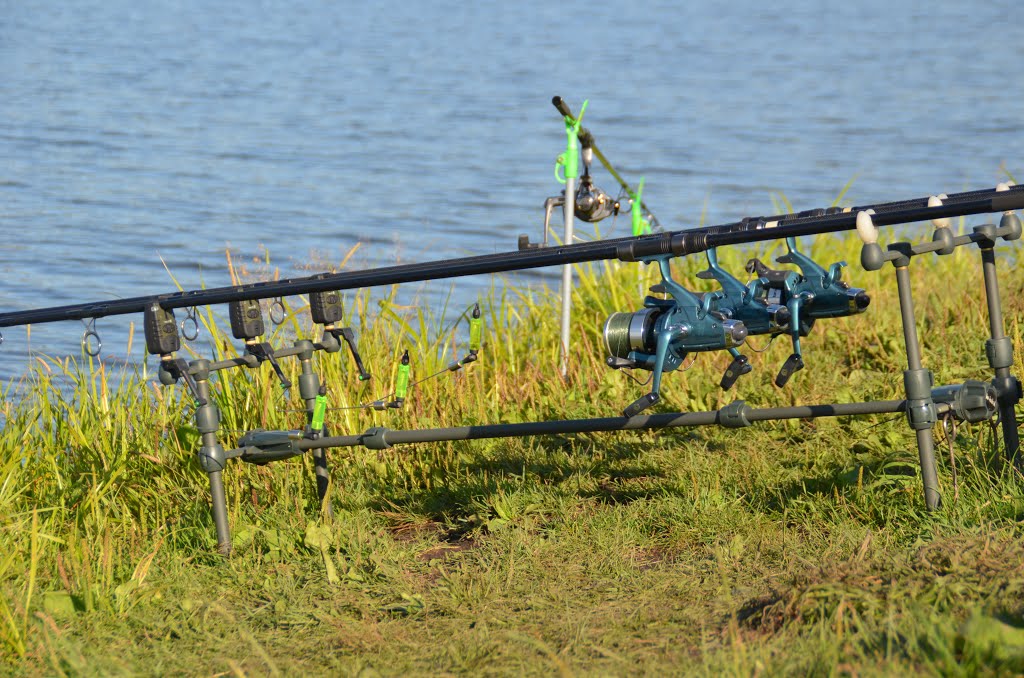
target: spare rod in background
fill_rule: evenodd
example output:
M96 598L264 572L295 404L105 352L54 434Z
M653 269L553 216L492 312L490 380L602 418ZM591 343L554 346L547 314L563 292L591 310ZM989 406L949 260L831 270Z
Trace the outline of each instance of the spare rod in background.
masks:
M939 206L928 207L928 197L866 206L812 210L792 215L750 218L724 225L542 248L337 273L323 273L312 276L216 288L194 290L0 313L0 327L95 318L143 312L148 304L157 303L166 310L247 300L264 299L326 291L335 291L512 271L602 260L634 261L642 258L667 254L683 256L699 253L715 247L854 230L858 212L874 209L872 220L875 226L890 226L950 217L1024 209L1024 185L980 190L948 195Z

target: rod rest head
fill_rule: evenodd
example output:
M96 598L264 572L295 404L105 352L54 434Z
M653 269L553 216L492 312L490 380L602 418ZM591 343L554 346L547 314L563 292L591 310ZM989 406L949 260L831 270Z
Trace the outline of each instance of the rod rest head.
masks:
M1014 213L1008 213L1003 215L1000 221L1000 230L1004 231L1003 240L1010 241L1020 239L1022 234L1022 224L1020 218Z

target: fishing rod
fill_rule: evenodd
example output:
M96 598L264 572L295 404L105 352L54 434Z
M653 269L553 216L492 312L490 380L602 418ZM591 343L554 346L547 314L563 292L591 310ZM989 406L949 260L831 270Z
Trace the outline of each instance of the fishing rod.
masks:
M916 437L926 505L931 510L940 506L933 433L936 423L1001 421L1007 457L1019 464L1019 440L1015 408L1024 396L1021 382L1012 374L1013 344L1004 331L994 252L995 242L1020 240L1023 226L1013 210L1024 208L1024 188L1002 184L994 188L848 208L835 207L746 219L716 226L651 234L638 233L645 220L640 186L630 194L634 236L574 244L569 229L580 194L567 179L576 178L575 142L583 141L586 178L594 140L558 97L553 102L565 119L568 149L565 158L567 236L564 245L546 248L526 246L517 251L290 279L4 313L0 314L0 327L78 319L87 321L82 349L96 356L85 340L99 341L94 322L104 316L143 312L147 352L160 357L159 381L168 386L182 382L195 401L193 414L201 442L196 457L209 478L213 520L221 553L230 552L228 516L222 473L232 457L260 465L313 450L318 498L325 513L330 511L326 448L360 446L382 451L396 444L712 425L741 429L758 421L903 412ZM611 313L602 330L609 368L651 371L651 389L615 417L511 423L400 431L378 426L356 435L331 436L324 421L329 409L388 411L404 407L411 388L476 362L482 345L482 313L477 305L463 316L469 321L469 352L443 369L413 381L410 351L402 350L390 393L355 406L327 407L327 389L312 366L314 355L338 353L347 345L361 382L371 379L358 352L353 330L340 326L344 317L341 290L511 271L610 259L656 265L661 276L639 311ZM659 401L662 374L682 368L688 355L725 350L734 358L719 383L726 390L753 367L740 350L749 335L788 336L794 349L774 379L780 388L805 365L800 342L816 321L862 314L872 302L867 293L842 279L843 262L821 265L799 250L796 238L856 229L863 243L860 258L864 271L877 271L887 264L894 266L907 360L903 400L752 409L739 399L716 411L640 415ZM981 252L990 334L984 349L995 378L935 388L931 371L923 367L908 269L915 257L930 253L945 255L972 244ZM298 390L306 415L303 429L284 431L251 430L242 434L230 450L218 440L221 418L209 383L214 372L237 368L256 369L269 362L283 390L293 387L278 361L293 357L299 360ZM217 361L200 358L187 362L177 356L189 318L198 334L197 306L227 303L232 335L245 342L240 356ZM275 299L270 311L283 310L283 296L308 293L311 319L321 327L320 340L298 339L289 347L273 346L265 337L261 299ZM745 284L718 264L717 247L782 239L787 251L775 261L797 268L777 269L754 257L746 263L751 279ZM716 281L721 289L696 294L673 278L671 260L704 252L709 267L697 277ZM878 244L880 227L930 220L935 228L930 242ZM609 213L607 195L580 177L585 196L580 218L596 221ZM971 233L953 235L950 219L974 214L1004 212L998 224L976 225ZM181 325L173 317L175 308L188 309Z
M575 219L590 223L596 223L619 213L622 205L621 194L619 199L613 199L604 191L595 185L590 170L595 154L606 168L619 182L622 190L629 196L632 231L634 236L651 232L651 224L657 225L657 219L642 204L643 177L635 193L597 147L592 133L580 125L589 101L584 101L577 117L560 96L554 96L552 103L563 119L566 135L566 151L556 159L555 178L565 186L560 195L548 197L544 203L544 216L541 243L531 243L527 234L520 234L517 248L524 250L548 247L552 213L557 206L563 209L563 244L573 244ZM571 264L563 264L560 297L560 371L563 378L568 376L571 331L572 283L573 270ZM581 159L583 167L582 175L578 172Z
M283 296L362 288L431 280L506 272L551 266L605 260L637 261L652 256L684 256L703 252L715 247L854 230L859 212L872 212L874 226L888 226L986 213L996 213L1024 208L1024 186L1001 186L949 195L931 207L928 202L935 196L847 208L824 208L792 214L748 218L722 225L550 247L378 268L213 288L0 313L0 327L74 320L83 320L142 312L153 302L166 310L232 302L279 298Z
M561 194L547 198L544 203L544 215L541 242L531 243L528 234L520 234L517 247L522 250L549 246L549 236L552 213L556 207L563 207L566 227L563 243L572 243L571 221L576 218L589 223L595 223L619 214L623 205L622 195L628 196L632 235L637 236L661 229L660 223L642 199L643 177L635 191L622 177L597 146L592 132L580 124L587 104L585 100L578 118L573 114L571 109L561 97L555 96L551 101L565 121L568 140L566 151L556 159L555 178L566 186ZM614 199L606 192L595 185L590 170L595 156L620 185L620 196ZM575 199L566 202L565 195L573 195ZM580 161L584 167L581 175L578 171ZM576 177L580 179L578 187L573 188ZM559 168L563 168L563 175L559 176Z

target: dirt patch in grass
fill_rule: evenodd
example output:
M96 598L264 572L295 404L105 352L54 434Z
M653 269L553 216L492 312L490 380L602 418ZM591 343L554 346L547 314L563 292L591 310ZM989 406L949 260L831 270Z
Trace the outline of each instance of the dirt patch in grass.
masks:
M997 599L1015 607L1024 592L1024 545L1012 540L994 540L991 536L960 536L942 538L895 556L884 552L875 558L863 551L856 557L841 561L832 560L789 574L787 585L747 600L723 624L729 624L733 619L744 629L767 635L777 633L787 624L793 622L825 621L842 614L843 607L868 616L888 607L917 604L929 606L959 601L965 605L974 600Z
M750 599L736 611L735 618L741 627L765 635L771 635L780 630L787 620L785 601L779 592L772 592L767 594Z
M454 556L471 550L478 547L478 543L470 539L461 538L456 540L443 543L430 548L417 554L417 560L428 563L437 560L444 561Z

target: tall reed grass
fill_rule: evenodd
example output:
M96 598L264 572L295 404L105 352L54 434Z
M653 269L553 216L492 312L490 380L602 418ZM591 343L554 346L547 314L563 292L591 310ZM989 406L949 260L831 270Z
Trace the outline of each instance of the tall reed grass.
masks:
M122 624L130 635L141 609L163 609L190 572L222 577L204 595L241 585L245 577L292 577L273 563L303 562L307 578L329 566L338 578L369 591L373 580L404 591L393 608L413 617L429 605L380 554L400 546L403 529L434 524L454 538L497 534L506 525L541 525L549 516L592 515L595 501L634 503L628 528L586 523L598 542L613 544L615 529L653 534L666 552L689 531L713 530L738 535L716 558L731 569L752 546L726 515L750 514L736 524L778 522L784 531L800 528L792 520L819 521L836 534L871 524L902 544L903 525L923 522L919 482L895 468L913 463L909 431L901 421L785 423L763 427L761 432L563 437L551 443L530 441L427 445L377 452L358 449L331 453L336 523L320 516L310 458L256 468L233 462L224 474L237 555L227 564L215 557L206 478L194 458L200 439L190 417L193 406L183 387L161 388L141 365L112 369L90 358L39 357L3 400L4 427L0 434L0 653L6 666L76 673L96 653L64 637L94 638L89 619ZM497 279L490 296L481 300L486 322L485 346L479 363L417 386L403 410L382 412L346 408L328 413L331 433L356 433L377 425L404 428L615 415L643 389L605 366L601 327L610 312L636 310L658 273L650 267L607 262L577 266L570 377L558 378L557 302L548 290L507 288ZM750 355L756 369L727 394L716 387L729 356L702 354L688 371L666 375L662 409L704 411L740 397L754 406L899 398L905 359L892 271L867 274L856 266L860 244L851 237L820 237L804 245L818 261L851 261L846 278L870 291L873 303L865 316L820 323L804 344L808 366L782 391L770 383L790 349L775 347ZM401 352L413 355L413 380L440 370L467 350L465 313L441 323L419 306L399 306L393 289L382 294L350 293L345 298L372 381L360 383L344 354L318 356L316 366L333 407L351 407L390 392ZM943 384L988 375L983 348L987 327L977 252L965 247L947 258L922 258L911 266L926 364ZM1023 508L1013 473L988 466L999 438L984 425L958 430L959 497L933 525L996 524ZM225 447L252 428L299 428L304 423L297 392L285 394L270 369L219 372L212 381ZM442 570L452 616L476 609L512 583ZM1023 278L1010 272L1012 257L1000 259L1007 326L1021 375ZM297 298L268 340L277 346L314 333L305 299ZM635 481L616 474L626 445L677 474L658 490L643 484L660 470L636 471ZM802 625L836 629L831 592L818 591L815 604L799 602ZM216 359L237 355L238 347L209 309L201 322ZM840 468L829 481L785 490L789 469ZM739 673L769 655L734 644L719 660ZM723 267L740 272L747 257L779 254L778 244L751 250L728 249L719 253ZM676 279L702 288L695 275L706 263L697 255L674 262ZM264 668L275 665L252 633L253 653ZM388 545L369 535L383 526L396 536ZM857 609L863 619L884 619L885 609ZM485 658L456 653L469 668ZM287 359L283 368L294 382L298 365ZM151 585L154 567L163 571L163 584ZM751 337L750 347L763 349L763 337ZM942 468L947 494L951 468ZM319 543L313 559L304 547ZM323 540L309 525L324 526Z

